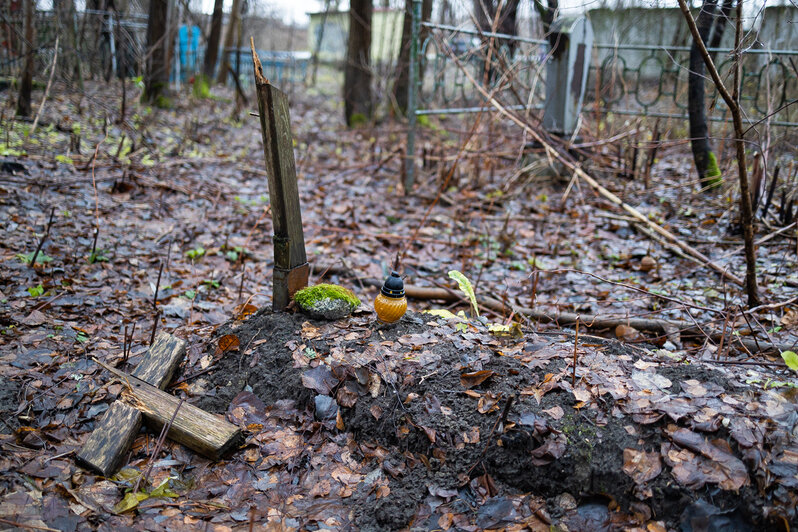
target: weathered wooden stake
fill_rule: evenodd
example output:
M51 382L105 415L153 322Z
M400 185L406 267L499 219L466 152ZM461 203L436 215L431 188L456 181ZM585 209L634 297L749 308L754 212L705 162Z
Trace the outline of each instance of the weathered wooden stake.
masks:
M254 38L251 43L260 120L263 138L274 234L273 311L283 311L296 291L307 286L309 273L304 240L291 132L288 99L284 93L272 85L263 75L262 67L254 47Z
M142 425L143 415L135 408L118 400L113 403L77 455L77 462L107 477L115 473L131 446ZM185 355L186 345L184 341L168 334L161 333L133 372L134 376L160 389L165 388L171 380L174 373Z

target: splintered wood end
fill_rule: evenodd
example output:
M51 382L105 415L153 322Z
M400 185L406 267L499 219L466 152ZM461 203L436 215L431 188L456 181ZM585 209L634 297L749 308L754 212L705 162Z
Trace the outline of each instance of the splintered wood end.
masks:
M250 40L252 55L254 66L254 74L257 85L268 85L269 81L264 77L261 63L256 52L254 44L254 39L251 35Z

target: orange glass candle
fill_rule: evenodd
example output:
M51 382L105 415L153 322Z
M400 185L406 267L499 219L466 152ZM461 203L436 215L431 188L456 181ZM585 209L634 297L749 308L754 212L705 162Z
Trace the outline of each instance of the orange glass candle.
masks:
M399 320L405 313L407 309L407 301L405 295L403 280L397 272L393 271L382 286L381 290L374 303L374 307L379 320L385 323L393 323Z

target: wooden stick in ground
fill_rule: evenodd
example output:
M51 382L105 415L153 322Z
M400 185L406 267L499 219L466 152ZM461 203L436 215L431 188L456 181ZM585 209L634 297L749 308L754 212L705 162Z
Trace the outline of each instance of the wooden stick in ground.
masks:
M209 413L191 404L183 404L179 407L181 400L133 376L99 362L99 364L129 385L129 389L123 392L123 398L142 413L153 430L160 431L166 424L171 423L167 433L167 437L180 443L200 454L213 460L219 460L237 448L243 441L243 433L238 427L226 421L220 416Z
M97 472L106 477L115 473L131 446L142 425L143 419L142 414L135 408L121 401L115 401L98 424L76 456L77 461L84 466ZM186 345L184 341L168 334L161 333L142 359L133 372L134 376L162 389L167 386L185 355Z
M59 36L57 36L55 42L54 48L55 50L48 80L43 97L30 130L27 136L32 136L35 131L43 109L46 101L48 97L53 79L55 69L58 56L59 42Z
M549 156L554 158L591 186L601 195L662 236L724 277L741 286L745 284L743 280L713 262L706 256L684 242L669 231L651 221L636 209L622 201L619 197L601 185L568 156L553 146L553 142L549 141L546 135L530 125L500 103L478 83L467 69L461 69L464 74L480 93L487 102L525 131L535 140L541 144Z
M288 100L284 93L269 83L263 74L261 65L254 47L254 39L251 40L259 114L263 140L274 233L273 311L283 311L295 292L307 286L309 271L305 247L293 149Z

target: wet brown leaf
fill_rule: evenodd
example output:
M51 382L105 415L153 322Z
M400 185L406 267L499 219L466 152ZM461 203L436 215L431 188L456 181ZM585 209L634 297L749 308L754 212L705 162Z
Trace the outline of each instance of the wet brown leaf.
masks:
M627 342L638 342L643 340L646 338L638 330L628 325L621 324L616 327L615 331L616 337L620 340Z
M461 374L460 378L460 382L463 387L468 388L472 388L481 384L486 380L495 374L495 372L488 370L482 370L474 372Z
M649 453L635 449L629 448L625 448L623 454L623 471L634 480L637 485L642 484L656 478L660 473L662 469L661 459L659 453L655 452Z
M321 365L304 372L301 378L302 383L305 387L313 390L322 395L330 395L333 388L337 385L339 381L333 374L329 367L325 365Z
M479 398L477 410L482 414L484 414L498 410L498 402L501 398L501 394L495 394L492 392L488 392L483 395Z
M45 315L40 310L34 310L22 320L23 325L33 326L37 326L41 325L45 323L47 319Z
M218 356L226 352L238 349L240 344L239 338L233 334L228 334L223 336L218 340L217 347L215 351L214 356Z

